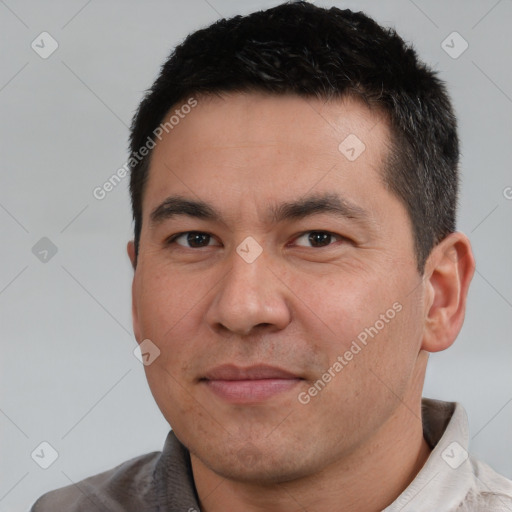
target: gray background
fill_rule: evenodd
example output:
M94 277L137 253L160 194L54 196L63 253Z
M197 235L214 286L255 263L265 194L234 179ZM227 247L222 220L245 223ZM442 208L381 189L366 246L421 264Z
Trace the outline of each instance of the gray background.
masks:
M0 511L26 510L40 494L109 468L133 456L162 448L168 428L148 390L142 366L132 353L136 345L132 334L130 306L131 269L124 247L132 232L127 178L99 202L91 192L107 180L127 160L127 127L144 90L151 84L168 53L186 34L219 18L277 5L276 1L191 0L183 1L0 1L1 66L0 87L1 124L0 129L1 158L0 217L2 251L0 271L0 308L2 341L0 415L1 446ZM395 1L359 1L315 2L366 11L381 23L395 27L448 82L460 123L463 180L458 228L471 236L478 268L470 291L466 323L456 343L448 351L431 355L424 395L463 403L469 415L472 453L512 479L512 371L512 271L511 195L512 130L511 39L512 1ZM32 460L31 453L44 440L57 450L59 458L45 471ZM48 31L60 46L51 56L43 60L30 46L42 31ZM455 60L440 45L455 30L470 44L467 50ZM43 236L51 240L58 252L43 262L31 250Z

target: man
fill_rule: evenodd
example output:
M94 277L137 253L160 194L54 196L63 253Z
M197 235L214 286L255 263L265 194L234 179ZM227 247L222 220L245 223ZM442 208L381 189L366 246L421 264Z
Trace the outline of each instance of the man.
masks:
M136 235L127 250L133 265L133 318L135 335L146 358L145 372L155 400L172 428L162 452L145 455L39 499L32 511L296 511L512 511L512 483L469 455L466 415L459 404L423 399L421 395L429 353L448 349L461 329L474 261L468 237L455 231L458 149L456 122L444 86L393 31L383 29L365 15L298 2L218 22L189 36L170 57L134 117L131 136L131 191Z

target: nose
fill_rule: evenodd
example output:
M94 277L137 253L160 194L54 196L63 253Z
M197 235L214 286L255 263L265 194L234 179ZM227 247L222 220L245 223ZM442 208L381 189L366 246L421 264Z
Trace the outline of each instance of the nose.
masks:
M254 334L258 331L266 330L270 332L277 331L285 328L291 322L290 301L290 290L279 277L277 266L263 253L255 260L249 263L234 251L231 257L231 266L216 288L216 293L210 305L206 315L206 319L211 328L218 333L226 332L243 337Z

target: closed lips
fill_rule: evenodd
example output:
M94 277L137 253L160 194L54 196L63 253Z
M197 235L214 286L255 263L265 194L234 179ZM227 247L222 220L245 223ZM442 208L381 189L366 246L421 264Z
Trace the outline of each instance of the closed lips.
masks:
M248 380L279 379L302 379L297 375L279 368L267 365L257 365L245 368L238 367L234 365L223 365L214 368L206 373L201 380L223 380L227 381Z

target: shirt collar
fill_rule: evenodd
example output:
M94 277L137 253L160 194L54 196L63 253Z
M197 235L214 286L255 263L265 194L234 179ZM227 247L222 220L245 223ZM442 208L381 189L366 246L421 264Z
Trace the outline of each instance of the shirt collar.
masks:
M172 429L167 436L163 450L153 473L154 483L154 488L165 494L165 496L160 496L158 502L162 504L165 508L161 510L178 511L191 511L200 512L199 501L194 482L189 451L178 439Z
M474 474L470 458L468 453L469 435L467 416L461 404L422 398L422 416L424 435L425 439L433 449L427 461L411 483L390 506L382 512L431 512L435 510L455 510L464 500L472 486Z

